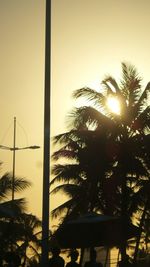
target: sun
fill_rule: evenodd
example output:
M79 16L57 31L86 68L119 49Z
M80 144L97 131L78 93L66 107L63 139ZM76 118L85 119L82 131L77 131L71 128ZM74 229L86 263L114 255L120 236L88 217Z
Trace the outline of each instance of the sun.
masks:
M116 97L110 96L107 98L107 106L111 112L116 113L114 114L120 115L120 112L121 110L119 101Z

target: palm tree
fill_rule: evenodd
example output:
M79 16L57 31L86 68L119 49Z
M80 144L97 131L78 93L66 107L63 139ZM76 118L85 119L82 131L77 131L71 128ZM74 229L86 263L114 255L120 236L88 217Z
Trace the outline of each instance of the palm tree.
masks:
M34 261L38 262L40 257L39 252L41 244L40 245L41 235L41 222L35 215L25 213L26 209L26 201L24 198L14 199L13 201L8 199L11 195L12 185L12 178L10 174L7 173L0 178L0 255L2 259L5 258L6 253L13 249L21 257L23 262L23 266L25 266L27 261L28 266L32 265ZM15 177L14 184L14 189L16 193L22 192L22 191L27 188L32 184L24 178L19 178Z
M7 173L0 177L0 218L6 217L10 217L14 215L14 211L16 213L22 211L20 210L25 210L26 206L25 201L24 199L15 199L13 203L9 198L10 195L12 190L12 176L8 173ZM23 178L18 178L16 177L14 181L14 189L16 193L22 192L24 190L30 186L31 184L30 182ZM12 208L13 205L13 210Z
M16 218L19 218L20 214L26 210L26 202L24 198L9 200L10 194L11 196L12 186L12 177L8 172L1 177L0 178L0 230L0 253L2 258L2 254L6 252L12 246L16 244L17 238L17 233L19 230L19 225L15 223ZM30 186L30 182L22 178L15 178L14 183L14 188L15 192L22 192L22 191Z
M20 254L22 256L23 264L21 265L26 266L26 262L30 267L30 260L31 262L33 258L39 260L40 258L39 250L41 245L40 242L41 238L40 233L41 235L41 221L35 216L31 214L22 213L18 219L17 220L20 225L21 225L21 230L19 234L18 232L18 239L20 244L21 242L21 246L19 243L17 250L19 255Z
M56 160L64 158L72 160L67 164L62 163L54 165L52 172L54 179L51 184L58 182L64 182L66 183L58 186L51 191L55 193L61 190L67 194L71 199L55 210L52 214L57 215L66 209L68 214L70 208L73 212L77 208L79 213L83 207L78 203L86 204L86 210L93 209L108 213L121 215L123 219L123 229L125 226L125 218L133 219L133 217L140 207L145 207L147 201L148 193L142 197L143 188L149 188L149 174L150 166L149 162L150 156L150 137L149 133L150 125L150 109L148 95L150 87L150 83L147 84L146 88L142 91L141 80L134 66L122 62L122 77L119 84L112 76L107 76L102 82L102 89L98 91L85 87L74 92L73 97L78 98L83 97L88 101L88 105L75 108L70 115L70 131L54 138L55 143L63 146L53 154L53 159ZM107 101L110 96L118 100L120 104L120 112L116 114L108 108ZM125 257L126 251L126 243L123 236L122 249L122 257ZM90 188L89 193L87 198L88 187ZM86 201L83 203L83 196Z
M105 172L111 169L111 164L106 160L107 156L105 152L104 152L104 148L107 138L99 132L95 132L91 131L84 129L86 130L74 130L69 132L64 135L55 138L56 141L65 142L65 146L60 149L53 154L53 159L56 160L61 158L59 157L63 157L67 159L67 164L57 164L53 166L52 172L55 176L51 183L51 187L55 182L66 182L52 190L52 193L62 190L66 192L70 199L67 203L63 204L57 209L53 211L54 216L57 216L57 212L60 212L67 208L67 216L73 211L74 217L76 209L76 215L90 211L95 211L101 208L101 212L107 213L106 208L104 204L100 203L99 199L103 200L102 195L103 193L101 189L105 176ZM97 158L95 160L95 153L97 154ZM68 161L69 158L72 161Z

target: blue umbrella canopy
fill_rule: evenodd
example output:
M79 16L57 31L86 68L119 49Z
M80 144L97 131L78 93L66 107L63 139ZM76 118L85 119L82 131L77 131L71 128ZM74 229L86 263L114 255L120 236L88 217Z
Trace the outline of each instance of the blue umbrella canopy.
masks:
M84 248L100 246L110 246L108 247L118 246L122 242L123 238L127 240L137 235L138 231L138 227L137 227L132 224L128 222L123 223L123 220L119 217L115 217L99 214L93 213L89 213L77 218L78 219L71 220L64 223L58 228L54 235L54 239L57 239L57 244L62 248Z

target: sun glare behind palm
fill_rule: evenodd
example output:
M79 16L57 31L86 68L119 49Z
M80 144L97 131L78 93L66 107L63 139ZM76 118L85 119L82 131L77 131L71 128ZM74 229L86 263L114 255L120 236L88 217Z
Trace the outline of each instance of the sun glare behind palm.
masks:
M114 114L120 115L120 105L119 100L115 97L109 96L107 99L107 106L111 112L116 113Z

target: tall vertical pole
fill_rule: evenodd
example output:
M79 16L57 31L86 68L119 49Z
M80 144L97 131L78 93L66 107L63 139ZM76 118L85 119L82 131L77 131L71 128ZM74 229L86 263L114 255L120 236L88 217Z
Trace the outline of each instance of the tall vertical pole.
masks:
M46 16L45 37L45 85L44 106L44 144L43 165L43 193L42 214L42 251L41 266L44 267L48 267L48 248L49 226L49 180L50 158L50 18L51 0L46 0Z
M13 143L13 167L12 182L12 202L14 199L14 187L15 173L15 156L16 142L16 117L14 117L14 128Z

